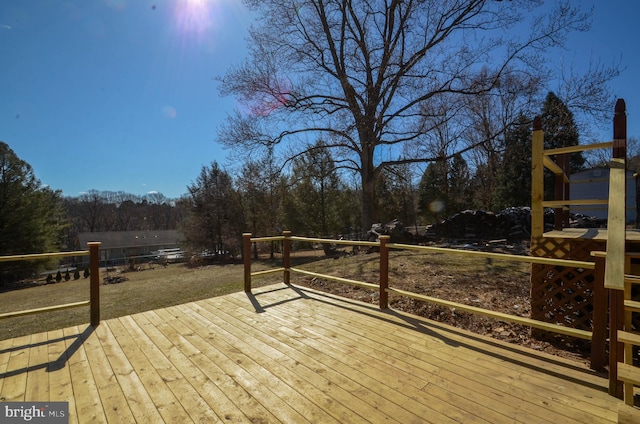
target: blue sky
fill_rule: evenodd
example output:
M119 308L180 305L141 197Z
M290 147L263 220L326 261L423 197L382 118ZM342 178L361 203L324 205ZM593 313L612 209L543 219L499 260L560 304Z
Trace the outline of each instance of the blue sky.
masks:
M240 63L246 51L244 38L252 17L238 0L1 0L0 8L0 139L8 144L20 158L29 163L42 183L63 191L64 195L75 196L90 189L120 191L141 195L155 190L173 199L185 193L203 166L215 160L224 165L228 152L215 143L216 130L234 106L233 98L220 98L215 77L223 74L230 65ZM608 64L620 59L625 72L610 85L616 96L626 98L630 136L640 137L640 123L637 111L640 107L640 27L637 23L640 13L640 2L629 0L581 1L586 7L595 4L592 32L572 35L568 50L554 53L552 59L558 63L574 61L583 67L592 57ZM611 139L610 127L603 131L603 141Z

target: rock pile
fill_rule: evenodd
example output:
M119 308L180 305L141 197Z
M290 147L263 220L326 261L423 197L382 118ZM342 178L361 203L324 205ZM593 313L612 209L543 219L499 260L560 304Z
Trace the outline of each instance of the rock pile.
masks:
M531 232L531 211L529 207L511 207L496 213L479 210L467 210L454 215L440 223L426 227L425 238L430 239L487 240L505 239L511 241L520 241L529 239ZM570 214L569 227L588 228L597 228L607 223L599 219L578 214ZM545 231L553 230L554 225L554 209L545 209L544 214Z
M372 225L372 228L367 232L367 241L375 241L382 235L386 235L390 236L390 241L396 243L411 243L415 241L415 236L410 231L409 232L399 220L396 219L386 224L377 223Z
M389 235L394 243L417 243L436 240L481 241L503 240L510 242L517 242L529 240L531 236L531 211L529 207L510 207L496 213L479 210L466 210L456 214L441 222L427 227L423 233L415 234L410 231L397 219L385 224L379 223L373 224L366 236L366 240L375 241L382 235ZM569 227L574 228L597 228L606 226L606 221L580 214L570 214ZM546 208L544 212L544 232L553 230L555 217L553 209Z

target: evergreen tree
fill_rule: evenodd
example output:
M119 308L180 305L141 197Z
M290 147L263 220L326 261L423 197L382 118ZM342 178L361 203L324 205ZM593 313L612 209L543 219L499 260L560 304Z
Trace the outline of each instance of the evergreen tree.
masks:
M276 160L273 149L270 149L265 156L257 160L246 162L243 166L237 180L238 189L242 200L242 206L246 222L244 228L255 236L266 235L279 235L283 230L283 204L286 198L287 184L286 178L281 175L280 166ZM254 256L257 260L258 252L258 244L254 243L253 248ZM275 244L271 243L270 248L271 259L275 254Z
M260 161L251 161L245 163L237 180L241 195L243 208L246 221L246 230L251 232L255 236L271 235L272 229L270 226L269 214L265 206L268 202L269 180L267 169Z
M290 229L297 234L304 234L309 236L334 237L342 230L342 224L338 213L339 209L341 182L333 159L324 142L320 140L305 153L295 160L293 168L293 185L291 189L291 195L287 197L285 212Z
M394 189L392 180L393 174L387 170L383 169L376 177L376 207L374 217L376 222L386 223L396 218L401 213L402 205L397 203L394 198Z
M59 250L62 233L66 227L61 201L60 192L42 186L41 182L36 178L30 165L18 157L6 143L0 141L0 255L40 253L50 252ZM0 284L27 276L37 271L42 263L37 264L22 261L0 263Z
M471 203L473 209L485 210L487 211L492 210L493 204L493 190L490 182L496 179L495 172L491 166L485 163L486 164L477 164L473 175L470 182Z
M379 214L379 222L386 223L396 218L406 226L417 225L417 194L412 185L412 181L413 177L409 165L405 164L391 167L381 172L377 179L376 193L378 193L377 202L377 210Z
M579 135L577 126L572 113L561 99L558 98L553 92L549 92L543 105L541 113L542 125L544 133L544 150L564 147L575 146L579 144ZM583 169L585 161L582 151L569 154L568 165L568 173L571 174L579 171ZM555 199L555 176L546 170L544 183L545 189L545 199L550 200ZM556 161L560 158L555 157Z
M449 215L455 213L465 210L472 206L472 202L470 198L470 181L471 179L468 165L462 155L458 154L452 158L448 176L449 196L449 203L446 208Z
M215 252L227 250L238 251L242 244L241 236L244 224L244 218L239 193L235 190L231 176L214 161L210 167L204 166L195 182L188 187L189 195L185 200L189 204L190 208L182 230L185 237L185 242L192 250L209 250Z
M262 207L266 215L267 234L281 234L284 229L283 226L283 200L287 194L287 179L281 174L282 165L277 159L274 153L274 149L270 148L265 156L260 162L263 168L262 171L263 178L266 185L265 197L265 201ZM272 242L271 247L271 257L274 258L274 245Z
M497 184L495 196L495 208L502 209L513 206L530 206L531 202L531 133L529 121L524 115L520 115L516 123L505 135L505 148L503 160L497 176Z
M419 186L419 208L421 216L425 219L427 223L434 223L447 217L447 206L449 199L448 193L447 170L447 161L437 161L429 164L426 169L421 179Z

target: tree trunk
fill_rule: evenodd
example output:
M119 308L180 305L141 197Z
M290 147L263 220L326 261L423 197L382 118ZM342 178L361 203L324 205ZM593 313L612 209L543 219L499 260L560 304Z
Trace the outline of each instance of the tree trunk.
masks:
M373 149L364 149L361 155L362 168L361 170L362 192L362 217L361 219L362 229L365 233L370 230L377 217L376 215L375 186L375 168L373 162Z

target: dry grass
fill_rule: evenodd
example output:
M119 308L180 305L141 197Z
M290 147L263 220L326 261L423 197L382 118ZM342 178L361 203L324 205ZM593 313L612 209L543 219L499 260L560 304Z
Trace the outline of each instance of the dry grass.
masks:
M222 295L243 290L243 269L241 264L213 265L198 267L189 267L182 264L173 264L165 268L158 267L141 271L118 274L101 270L101 277L118 275L126 277L128 281L116 284L106 284L100 286L101 319L106 319ZM62 304L89 300L89 279L82 278L74 281L46 284L0 293L0 313L33 309ZM81 307L71 309L0 320L0 340L76 325L89 323L89 307ZM281 280L281 274L256 279L255 285L271 284ZM253 265L254 270L264 269L269 263L264 262Z
M512 262L480 260L464 256L455 256L436 253L427 254L408 251L395 251L390 253L389 276L391 286L432 296L521 315L529 315L529 265ZM174 264L170 266L120 274L102 272L101 277L121 275L129 279L124 283L101 285L101 318L106 319L222 295L243 290L243 269L241 264L215 265L196 267ZM0 313L37 308L58 304L82 301L89 299L89 279L38 286L0 293ZM336 259L324 257L323 253L310 251L292 253L292 265L315 272L374 283L378 282L379 254L338 255ZM78 308L3 320L0 329L0 340L75 325L85 324L90 320L88 307ZM453 316L450 311L420 302L392 296L391 303L392 307L450 323L457 323L481 333L505 333L503 338L521 342L522 333L518 327L483 319L476 319L467 314ZM373 303L378 301L378 292L315 278L293 274L292 282ZM254 279L253 286L270 284L281 281L282 274L277 273ZM281 266L280 257L273 261L263 260L252 264L253 271Z

